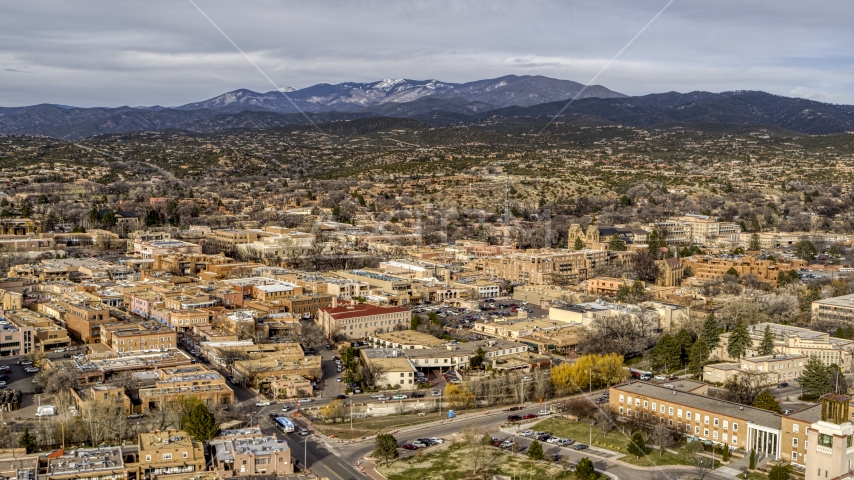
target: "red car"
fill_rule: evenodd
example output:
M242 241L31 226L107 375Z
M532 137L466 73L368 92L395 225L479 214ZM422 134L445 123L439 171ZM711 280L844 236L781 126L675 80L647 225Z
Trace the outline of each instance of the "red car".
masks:
M401 444L401 448L408 450L416 450L419 448L415 446L407 443L402 445Z
M523 419L533 419L538 417L538 415L534 414L527 414L523 416Z

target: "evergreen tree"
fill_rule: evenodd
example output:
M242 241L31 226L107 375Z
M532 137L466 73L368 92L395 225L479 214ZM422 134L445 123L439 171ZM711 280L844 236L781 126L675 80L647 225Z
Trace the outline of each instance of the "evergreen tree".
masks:
M755 450L751 449L750 453L749 462L749 469L751 470L755 469L756 465L755 456Z
M576 237L574 244L574 250L581 250L585 248L585 245L581 237Z
M529 447L527 451L527 455L529 459L536 460L542 460L544 456L543 448L540 442L536 440L534 440Z
M117 222L117 220L114 212L110 211L109 211L105 213L103 217L102 222L105 226L110 227L115 226Z
M645 442L643 436L640 432L635 432L631 438L630 442L627 449L628 453L634 455L639 459L640 456L646 456L646 449Z
M685 364L689 359L690 352L695 340L691 334L685 328L681 328L677 333L674 338L679 343L681 350L681 358L680 363Z
M740 276L738 271L733 267L730 267L726 272L725 274L727 275L731 275L737 278Z
M579 480L595 480L597 477L594 467L593 462L587 457L583 457L577 464L575 470L575 477Z
M740 359L746 355L747 348L751 343L751 339L746 324L743 319L738 318L730 334L727 350L729 356L734 359Z
M748 250L757 251L761 250L760 237L758 233L753 233L750 238L748 248Z
M492 446L494 441L490 434L487 432L488 433L484 433L483 438L482 436L480 444L487 446Z
M35 436L30 434L28 426L26 426L24 432L19 438L19 445L26 450L26 453L29 454L35 452L38 448L37 444L37 440Z
M414 331L417 331L421 324L421 317L417 314L413 313L412 316L410 325L410 329Z
M159 213L153 209L149 209L145 217L144 221L146 226L151 226L160 225L161 222Z
M644 283L641 279L636 279L633 283L631 287L631 295L635 298L635 303L645 300L646 296L646 288Z
M783 413L781 407L775 398L770 391L766 389L759 393L753 402L753 406L759 408L779 413Z
M770 326L766 325L763 335L763 339L759 346L758 350L758 354L761 356L774 354L774 335L770 330Z
M697 340L692 346L689 355L689 361L688 368L690 372L696 375L702 373L703 369L709 358L710 353L706 343L702 338Z
M89 213L89 221L90 225L98 225L100 222L100 217L98 207L97 205L92 205L92 206Z
M730 458L730 452L728 444L724 444L724 447L722 453L722 461L727 462L729 462Z
M805 366L801 376L798 380L804 391L813 396L817 397L833 391L829 378L828 369L819 357L815 356L810 356Z
M609 249L613 251L626 251L626 243L622 240L618 234L614 234L611 238L609 244Z
M704 340L710 351L716 348L720 345L720 334L717 322L712 312L706 318L703 324L702 331L700 335L700 339Z
M686 266L683 270L683 277L685 278L689 278L693 276L694 275L693 272L692 268L690 266Z
M654 347L652 352L654 368L665 367L668 369L673 369L681 366L682 348L678 341L674 337L669 334L664 334L659 340Z
M31 215L31 209L28 203L25 202L21 207L20 214L21 218L29 218Z
M659 259L660 254L659 250L663 245L662 241L657 230L653 230L647 237L647 241L648 251L655 259Z
M219 431L219 427L215 418L204 403L199 402L193 406L185 416L182 423L185 431L194 439L201 442L206 442L215 437Z
M789 480L790 477L789 470L786 465L780 464L772 467L772 468L768 476L768 480Z
M394 436L387 434L380 434L375 439L375 454L379 457L384 459L387 467L390 459L398 458L399 455L398 450L398 443Z

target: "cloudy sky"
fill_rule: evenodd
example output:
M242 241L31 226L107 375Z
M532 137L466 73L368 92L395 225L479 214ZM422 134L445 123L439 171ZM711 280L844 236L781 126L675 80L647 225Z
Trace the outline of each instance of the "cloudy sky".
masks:
M587 83L666 4L667 0L464 1L276 1L196 0L200 8L278 85L301 88L318 83L378 80L384 78L437 79L448 82L462 82L511 74L543 75ZM176 105L202 100L240 87L265 92L274 88L187 0L146 0L142 2L35 0L4 3L0 10L0 106L52 103L81 106ZM849 0L703 0L676 0L595 82L629 95L669 91L750 89L829 102L854 104L854 3Z

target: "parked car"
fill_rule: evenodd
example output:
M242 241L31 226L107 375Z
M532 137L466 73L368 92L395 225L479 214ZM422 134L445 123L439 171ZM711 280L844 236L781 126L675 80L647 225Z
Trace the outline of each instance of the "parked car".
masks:
M514 422L518 421L522 419L522 417L518 415L511 415L507 417L508 421L513 422Z
M523 419L533 419L538 418L538 415L534 414L527 414L523 416Z
M390 398L384 395L381 395L375 398L378 400L381 401L386 401L390 400Z
M405 443L401 445L401 448L408 450L416 450L419 448L416 446L411 444Z
M596 403L594 404L600 404L607 403L608 401L608 399L600 397L601 398L596 398L594 402Z
M525 430L521 432L520 431L520 435L524 437L529 437L533 435L533 431L529 430Z
M428 444L417 440L413 442L412 441L412 445L419 448L425 448L429 445Z
M301 398L297 401L300 403L310 403L312 400L309 398Z
M416 392L411 395L412 398L424 398L425 396L426 395L422 392Z
M431 394L432 397L437 397L442 396L442 392L438 390L433 390Z
M337 377L336 380L336 382L341 382L343 381L341 377Z
M0 388L5 388L7 386L7 382L3 381L0 381Z
M588 448L588 445L584 444L576 444L576 445L572 447L575 450L583 450Z
M143 418L144 416L144 414L140 413L134 413L127 416L127 419L134 419Z
M558 441L557 444L562 447L572 445L574 442L574 440L570 439L562 439Z
M521 410L524 408L520 406L513 406L507 409L509 410L506 411L516 411Z
M546 416L551 415L552 412L548 410L541 410L537 412L538 417L539 416Z
M349 398L344 394L339 394L334 397L335 398L340 400Z
M668 380L668 377L664 375L656 375L654 378L657 380Z
M391 398L394 400L402 400L408 398L408 396L404 394L396 394Z
M557 444L560 440L564 440L562 438L558 437L551 437L545 442L552 444Z
M441 438L435 437L430 437L429 440L436 443L437 444L443 444L444 442L445 441Z
M384 396L384 395L378 393L374 393L369 396L372 398L377 399Z
M30 367L26 367L25 370L28 373L36 373L40 371L40 369L36 367L32 367L32 366Z
M260 401L256 403L256 407L262 407L271 405L271 402L267 400L263 400L265 401Z
M777 388L785 388L789 387L789 384L787 382L783 382L783 383L778 384Z
M642 374L641 376L640 374L640 379L646 381L650 380L653 377L649 374Z
M508 448L512 447L515 443L514 441L508 439L508 440L503 441L499 446L501 448Z

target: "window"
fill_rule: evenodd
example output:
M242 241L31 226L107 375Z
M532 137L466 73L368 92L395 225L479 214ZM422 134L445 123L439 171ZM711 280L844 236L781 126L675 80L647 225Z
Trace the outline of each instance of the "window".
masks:
M166 453L162 454L162 459L165 460L171 460L172 458L172 454L170 453Z
M738 424L734 422L733 421L732 427L733 431L738 431Z
M685 426L685 431L686 433L690 433L691 429L691 426L687 424Z
M692 416L692 414L689 410L687 413L686 411L686 418L687 420L691 420Z
M797 438L793 438L792 441L792 446L797 447L798 445L798 440Z
M716 418L714 420L714 426L717 427L719 426L719 420L720 419Z
M704 424L708 425L710 420L709 416L705 416L704 419Z
M187 452L183 452L182 454L182 458L188 458L188 454Z
M729 421L725 420L723 422L723 428L726 429L728 428L728 422Z
M662 403L662 405L660 405L660 412L663 413L665 412L665 407ZM671 414L672 412L672 407L671 409Z
M682 409L677 409L677 416L678 418L682 418Z
M737 437L735 436L733 436L731 442L733 445L737 444Z
M624 413L624 409L623 407L619 407L619 413L622 415Z
M695 426L695 434L698 435L699 435L700 431L700 427L699 426Z
M793 424L793 431L794 433L798 433L799 431L799 425L797 424Z
M793 461L797 461L798 456L798 452L792 452L791 455L791 457Z
M644 407L645 409L648 408L648 401L644 401ZM656 407L653 407L653 411L655 408Z
M682 422L677 422L677 427L680 431L682 428Z
M638 407L640 406L640 400L636 398L635 401L635 406Z
M717 431L713 431L713 439L716 440L718 439L718 433Z
M726 443L728 439L728 435L727 433L723 433L722 435L722 439L724 443Z
M708 429L704 429L703 437L708 438L709 434L709 430Z
M657 404L653 402L652 405L652 409L653 411L657 410ZM646 402L645 403L646 405Z
M151 455L146 455L146 461L151 461Z

